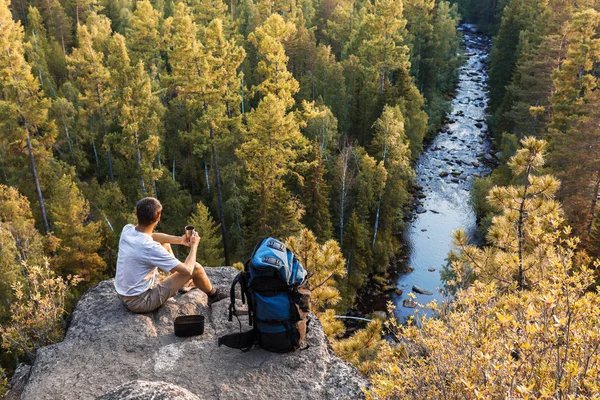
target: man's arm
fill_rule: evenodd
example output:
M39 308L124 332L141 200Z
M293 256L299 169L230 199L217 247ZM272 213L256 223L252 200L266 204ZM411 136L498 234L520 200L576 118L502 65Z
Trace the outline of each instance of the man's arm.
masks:
M195 267L196 261L197 248L200 240L197 232L193 232L195 233L190 237L189 245L190 243L190 251L186 259L183 263L178 264L177 266L172 269L172 271L182 273L191 276L193 272Z
M185 235L181 236L167 235L169 234L160 233L154 232L156 233L152 233L152 236L153 240L162 244L166 243L173 244L185 245L189 245L188 239Z

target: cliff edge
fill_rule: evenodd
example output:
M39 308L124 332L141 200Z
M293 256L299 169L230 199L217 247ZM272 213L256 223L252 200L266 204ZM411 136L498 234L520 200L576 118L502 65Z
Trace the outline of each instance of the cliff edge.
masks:
M227 320L228 298L208 308L206 295L197 289L175 296L155 312L139 315L128 312L117 297L111 279L100 283L85 293L77 303L70 326L63 341L40 349L21 396L23 400L62 399L197 399L354 399L363 397L362 389L368 385L366 379L332 352L319 321L313 317L307 339L308 349L282 355L255 349L248 352L217 346L217 336L240 330L236 318L232 323ZM173 332L173 321L178 315L201 314L207 316L204 335L187 338L177 338ZM206 268L214 286L227 291L237 271L231 267ZM247 317L241 318L243 330L248 330Z

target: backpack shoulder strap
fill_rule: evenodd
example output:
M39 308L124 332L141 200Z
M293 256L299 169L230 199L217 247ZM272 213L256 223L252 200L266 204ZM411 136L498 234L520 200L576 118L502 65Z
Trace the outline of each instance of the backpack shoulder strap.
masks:
M236 288L236 285L240 284L240 288L242 304L248 303L248 313L250 317L250 325L252 325L251 314L253 310L252 309L251 304L252 302L248 292L249 285L248 284L248 273L244 271L239 273L234 279L231 286L230 291L230 301L229 310L228 321L232 321L233 316L237 316L237 311L235 306L236 296L235 292Z

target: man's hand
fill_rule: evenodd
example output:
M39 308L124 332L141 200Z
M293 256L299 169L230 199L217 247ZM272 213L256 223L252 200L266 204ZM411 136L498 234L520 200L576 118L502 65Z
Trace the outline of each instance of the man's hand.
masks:
M190 247L190 238L185 234L181 236L181 240L179 244L183 245L187 247Z
M198 233L194 231L192 235L189 237L188 246L192 247L193 248L197 248L200 241L200 239Z

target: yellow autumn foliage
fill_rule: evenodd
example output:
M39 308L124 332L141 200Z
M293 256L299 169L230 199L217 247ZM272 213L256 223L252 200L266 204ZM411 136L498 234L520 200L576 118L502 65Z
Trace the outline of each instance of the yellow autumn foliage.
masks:
M387 330L398 340L380 342L375 362L368 362L372 390L368 394L369 399L513 399L597 398L600 394L600 293L590 290L594 281L593 268L598 268L598 262L586 266L576 254L578 240L571 235L571 229L563 224L561 207L553 198L559 182L550 176L535 176L543 165L545 142L526 137L522 142L523 149L519 150L509 164L517 176L523 176L523 185L492 189L488 200L502 211L494 220L488 239L490 245L484 248L469 245L465 233L459 232L454 236L457 248L451 271L457 277L448 283L457 291L451 306L440 307L435 317L418 316L405 326L391 319L386 324Z
M77 276L69 276L65 278L55 275L46 259L43 265L29 265L23 262L23 269L25 273L25 279L14 284L15 300L11 305L11 319L0 328L1 345L3 350L13 353L17 357L25 356L32 364L35 359L36 350L41 347L62 340L64 333L64 321L66 300L70 289L78 284L82 280Z

